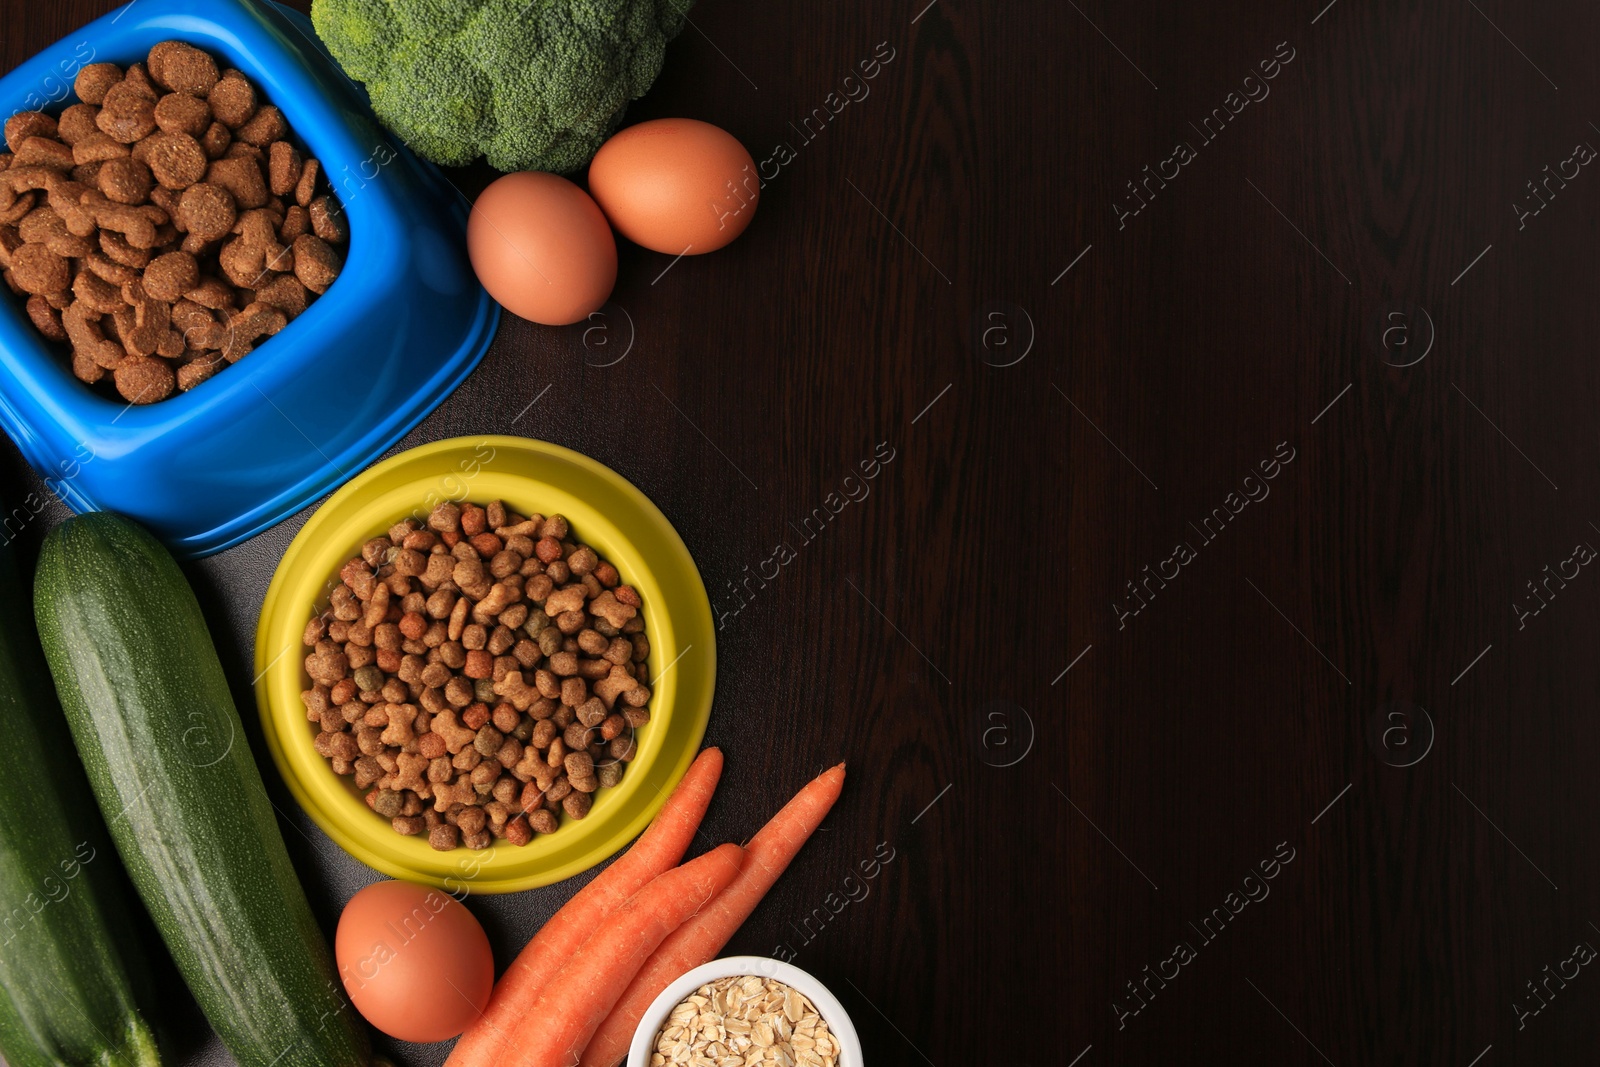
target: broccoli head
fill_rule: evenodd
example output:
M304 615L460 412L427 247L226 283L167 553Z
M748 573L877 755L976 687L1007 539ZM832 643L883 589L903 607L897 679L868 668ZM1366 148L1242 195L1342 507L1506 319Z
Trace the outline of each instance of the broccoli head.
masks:
M313 0L312 17L318 35L349 76L365 85L378 118L421 156L445 165L466 165L482 154L498 170L575 171L586 164L620 121L628 102L644 94L660 72L666 45L681 28L692 0Z

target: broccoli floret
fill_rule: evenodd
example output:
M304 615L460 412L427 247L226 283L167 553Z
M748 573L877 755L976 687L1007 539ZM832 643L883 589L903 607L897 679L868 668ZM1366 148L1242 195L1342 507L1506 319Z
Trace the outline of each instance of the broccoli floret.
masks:
M621 120L627 104L647 91L661 69L665 46L681 29L692 0L313 0L312 17L318 34L349 76L365 85L378 118L421 156L445 165L464 165L483 155L498 170L574 171L584 166Z

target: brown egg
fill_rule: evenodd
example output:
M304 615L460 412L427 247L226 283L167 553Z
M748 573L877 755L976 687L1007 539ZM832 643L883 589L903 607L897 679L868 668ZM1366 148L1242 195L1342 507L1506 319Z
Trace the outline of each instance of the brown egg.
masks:
M385 881L362 888L344 908L336 932L335 953L340 975L353 1005L370 1024L387 1035L405 1041L429 1043L456 1037L482 1013L493 989L493 963L491 950L480 924L464 906L442 890L400 881Z
M691 119L669 118L644 122L620 131L603 145L590 164L588 179L591 194L619 233L643 247L673 255L706 253L726 246L749 226L759 199L760 182L753 159L737 139L717 126Z
M467 233L469 256L478 278L490 295L515 315L546 325L563 325L581 321L604 304L613 289L618 271L615 241L603 213L582 189L558 175L539 172L521 172L505 175L486 188L473 205Z

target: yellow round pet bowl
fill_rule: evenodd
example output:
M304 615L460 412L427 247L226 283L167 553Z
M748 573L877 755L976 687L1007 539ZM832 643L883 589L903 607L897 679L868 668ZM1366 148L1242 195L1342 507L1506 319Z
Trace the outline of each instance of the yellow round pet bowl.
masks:
M453 893L503 893L547 885L587 870L622 848L646 828L695 757L709 717L715 681L715 639L709 599L689 551L665 517L643 494L614 471L576 452L544 442L506 435L443 440L403 452L359 474L319 508L290 544L274 575L263 605L256 642L257 699L268 748L289 789L314 822L351 855L386 875L437 886ZM606 557L641 594L650 645L651 721L637 732L638 752L618 786L599 791L585 820L563 818L559 830L519 848L501 839L485 850L433 851L424 836L403 837L368 807L350 777L338 776L312 746L318 727L307 720L300 693L311 685L303 667L302 632L311 616L324 608L339 569L363 544L406 516L425 517L434 504L444 500L486 503L496 498L520 513L562 513L578 537Z

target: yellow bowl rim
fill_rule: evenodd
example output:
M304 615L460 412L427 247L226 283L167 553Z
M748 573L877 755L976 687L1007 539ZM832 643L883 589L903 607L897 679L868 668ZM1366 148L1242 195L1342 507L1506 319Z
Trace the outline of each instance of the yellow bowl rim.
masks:
M384 874L457 892L504 893L550 885L592 868L632 841L653 819L698 752L710 714L716 675L715 631L709 598L686 544L654 503L621 475L588 456L549 442L506 435L472 435L437 441L406 450L361 472L319 507L292 540L275 570L260 611L255 652L256 698L267 747L291 794L311 819L348 854ZM649 551L598 511L581 519L569 513L591 511L583 499L525 472L491 471L491 483L517 482L570 501L561 508L585 540L618 566L645 601L649 621L652 722L640 730L639 753L619 786L601 792L589 817L579 822L563 816L561 829L520 849L497 839L489 849L433 852L422 836L404 838L365 808L350 778L335 775L314 749L299 694L304 683L300 636L309 614L290 611L289 604L325 602L328 581L360 545L335 538L320 546L315 539L327 527L383 529L405 515L405 502L419 500L428 483L442 483L456 472L431 470L361 503L361 498L390 472L416 463L426 466L466 447L479 451L486 445L497 459L502 449L527 459L560 461L637 508L654 545ZM531 505L511 494L464 493L456 499L504 499L522 513L556 510ZM661 564L676 568L682 588L672 599L662 593ZM705 658L668 676L664 671L703 640ZM661 781L631 816L615 821L625 805L634 804L652 778ZM689 731L679 750L666 751L666 736L675 723ZM573 852L581 840L587 843L568 860L542 863L548 851ZM296 570L302 559L335 558L333 565ZM289 727L304 730L302 742L283 735ZM646 554L666 558L651 568L641 561ZM321 597L307 597L307 589L320 587ZM496 859L509 858L497 873ZM409 863L395 853L412 853ZM543 841L556 843L534 852Z

